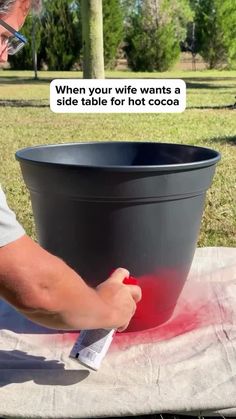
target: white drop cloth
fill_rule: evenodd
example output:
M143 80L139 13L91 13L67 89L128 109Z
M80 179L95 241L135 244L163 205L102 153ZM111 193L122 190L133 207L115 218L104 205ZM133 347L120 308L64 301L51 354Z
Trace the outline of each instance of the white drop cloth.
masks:
M74 360L68 357L72 346L78 334L53 332L33 324L25 319L4 302L0 302L0 417L35 418L76 418L111 417L167 412L212 415L218 412L225 416L236 416L236 248L204 248L197 250L188 280L171 320L164 325L151 331L125 335L117 334L100 370L96 372L89 371Z

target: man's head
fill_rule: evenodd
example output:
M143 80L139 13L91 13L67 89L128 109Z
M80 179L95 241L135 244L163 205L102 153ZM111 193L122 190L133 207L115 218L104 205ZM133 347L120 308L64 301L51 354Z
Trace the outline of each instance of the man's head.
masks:
M9 25L17 31L21 28L29 11L32 5L35 9L35 10L39 10L41 2L41 0L0 0L0 18ZM6 62L8 58L8 37L12 35L9 31L0 24L0 62Z
M12 6L15 2L15 0L0 0L0 13L3 14L9 13L10 9L11 11Z

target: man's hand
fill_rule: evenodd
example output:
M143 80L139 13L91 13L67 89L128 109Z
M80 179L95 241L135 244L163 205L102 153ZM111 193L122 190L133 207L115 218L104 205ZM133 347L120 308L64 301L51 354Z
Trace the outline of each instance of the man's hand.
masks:
M115 271L114 271L110 277L96 288L99 296L108 306L110 306L114 314L114 326L118 331L122 331L126 329L130 321L136 310L136 305L141 299L141 288L136 285L126 285L123 283L124 279L129 277L129 272L125 269L119 268Z
M130 275L126 269L119 269L113 273L109 279L101 284L95 289L88 286L79 275L61 260L46 251L28 237L23 237L7 245L0 248L0 297L7 301L29 319L37 323L50 328L65 330L73 330L107 328L117 328L124 331L136 309L136 303L141 299L141 289L136 286L123 284L124 278Z

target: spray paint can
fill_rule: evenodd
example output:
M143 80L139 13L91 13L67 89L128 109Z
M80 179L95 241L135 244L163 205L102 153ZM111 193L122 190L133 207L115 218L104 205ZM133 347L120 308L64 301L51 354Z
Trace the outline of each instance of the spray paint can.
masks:
M109 348L116 330L114 329L110 330L106 329L97 329L95 330L85 330L81 331L79 336L72 349L70 356L76 359L81 363L86 366L94 370L99 370L101 363L107 352Z
M94 329L92 330L84 330L80 332L80 334L73 347L70 354L70 357L77 359L80 363L96 371L100 368L102 360L103 360L110 346L117 329ZM137 280L133 277L130 276L129 278L125 278L124 283L125 284L137 285Z

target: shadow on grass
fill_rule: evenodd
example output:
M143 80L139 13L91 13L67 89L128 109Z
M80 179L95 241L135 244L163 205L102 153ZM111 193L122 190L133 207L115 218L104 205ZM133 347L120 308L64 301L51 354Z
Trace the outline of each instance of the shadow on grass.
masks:
M35 80L36 79L30 78L25 78L18 76L13 76L1 77L0 75L0 84L4 85L7 84L5 85L11 84L9 85L18 84L36 85L47 84L51 82L51 81L55 79L56 78L43 78Z
M13 108L17 107L24 108L22 107L39 108L48 108L49 106L49 104L41 100L9 100L5 99L7 100L0 100L0 107L13 107Z
M223 145L225 144L236 145L236 134L235 136L231 136L227 137L228 136L222 137L215 137L208 139L208 141L216 143L223 144Z
M236 77L183 77L183 79L186 83L187 87L191 89L209 89L228 88L232 88L232 84L235 84L236 80ZM61 75L57 77L43 77L36 80L33 78L10 75L12 76L5 76L0 74L0 84L30 84L35 85L39 84L48 83L57 78L62 78L69 79L68 75L64 77ZM221 85L213 83L219 81L227 81L231 84L223 84ZM105 77L108 79L123 79L118 77ZM156 79L159 77L145 77L146 80L152 79ZM81 75L78 74L78 79L82 79ZM73 78L75 78L74 75L76 73L73 73ZM172 78L175 79L175 77Z
M192 78L186 77L184 79L186 83L187 89L203 89L208 90L215 89L231 89L235 86L232 86L232 82L236 83L236 77L206 77L198 78L200 77ZM39 86L44 84L46 85L56 78L45 77L36 80L32 78L26 78L19 76L8 76L2 78L0 74L0 85L20 85L18 84L26 85ZM50 105L44 100L29 100L5 99L7 100L2 99L0 102L0 107L15 107L46 108ZM188 110L197 109L208 110L225 110L223 109L236 110L236 101L234 104L218 105L209 105L195 106L187 107ZM218 81L227 81L231 84L213 84Z
M25 108L49 108L49 103L47 103L46 99L44 100L37 100L31 99L33 100L12 99L1 99L0 102L0 107ZM236 103L233 105L226 105L200 106L195 106L187 107L187 110L202 109L202 110L209 109L215 110L216 109L220 109L222 110L227 109L232 110L236 110Z
M236 81L236 77L212 77L208 76L210 77L184 77L185 80L203 81L224 81L229 80Z
M188 81L188 79L184 79L184 80L186 83L187 90L188 89L201 89L210 90L215 89L213 90L222 89L232 89L235 87L234 84L230 83L231 84L224 84L218 85L220 84L206 83L204 78L203 80L202 78L201 82L197 83L193 78L193 81ZM231 81L231 79L226 79L229 81ZM213 80L212 81L213 83Z
M202 110L208 109L215 110L220 109L218 110L223 110L227 109L232 110L236 110L236 101L234 104L230 105L212 105L194 106L187 107L188 110L199 109L204 109Z

